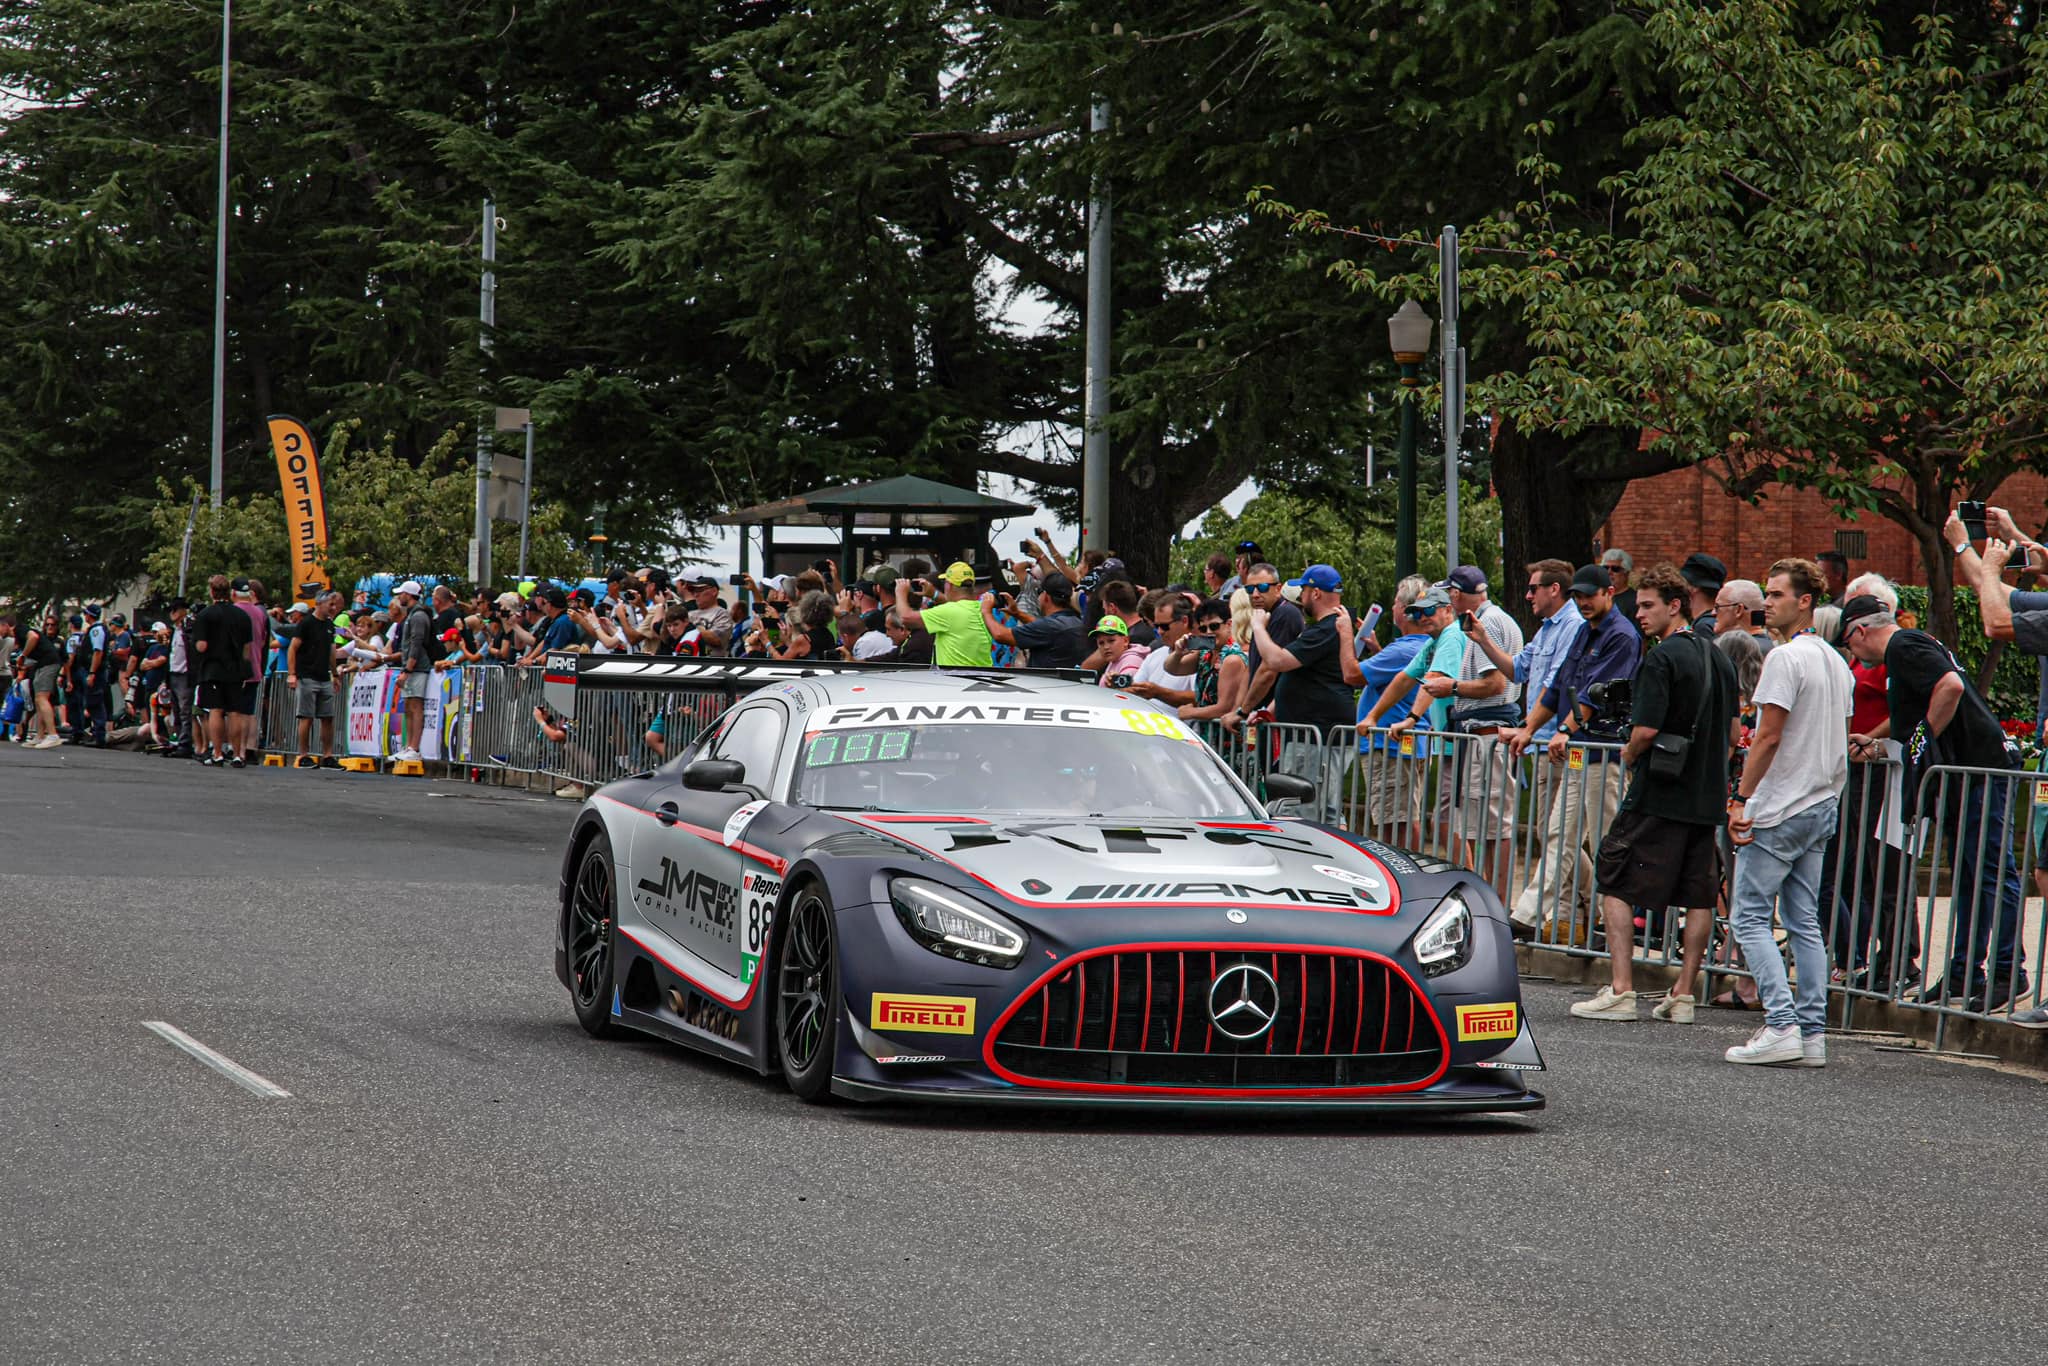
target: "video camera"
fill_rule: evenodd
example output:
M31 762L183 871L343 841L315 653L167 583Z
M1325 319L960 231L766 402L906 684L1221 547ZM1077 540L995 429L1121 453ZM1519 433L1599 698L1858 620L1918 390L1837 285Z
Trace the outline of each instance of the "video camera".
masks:
M1587 739L1605 743L1622 743L1627 740L1631 726L1633 680L1624 678L1598 681L1588 686L1583 693L1583 700L1594 708L1594 715L1581 730Z

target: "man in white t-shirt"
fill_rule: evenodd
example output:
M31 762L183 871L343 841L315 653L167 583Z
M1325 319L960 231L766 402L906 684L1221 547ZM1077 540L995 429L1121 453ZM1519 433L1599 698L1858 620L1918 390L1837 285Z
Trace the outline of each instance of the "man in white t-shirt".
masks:
M1754 975L1766 1013L1765 1025L1746 1043L1726 1050L1727 1062L1818 1067L1825 1065L1824 1022L1829 960L1817 919L1825 847L1837 828L1839 795L1847 779L1847 721L1852 709L1853 678L1840 655L1811 630L1814 606L1824 591L1824 576L1812 561L1788 558L1771 566L1764 594L1766 624L1783 643L1768 654L1753 697L1760 713L1737 794L1730 802L1729 834L1737 843L1730 926ZM1789 938L1799 978L1796 1003L1771 929L1774 906Z
M1158 641L1136 672L1131 691L1140 696L1174 708L1192 703L1195 698L1195 675L1170 673L1166 667L1179 644L1190 633L1192 609L1188 599L1180 593L1173 593L1159 601L1153 608L1152 617Z

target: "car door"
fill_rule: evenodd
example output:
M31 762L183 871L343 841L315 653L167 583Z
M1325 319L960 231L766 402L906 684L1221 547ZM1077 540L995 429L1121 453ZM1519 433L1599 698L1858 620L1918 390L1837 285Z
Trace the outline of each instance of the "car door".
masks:
M750 979L759 943L750 943L745 913L752 890L744 884L753 868L737 849L752 818L768 804L765 794L774 788L788 715L779 701L758 698L733 709L695 756L734 760L744 765L743 785L727 791L698 791L683 787L680 771L648 797L650 819L638 822L631 865L633 907L642 920L707 963L744 984Z

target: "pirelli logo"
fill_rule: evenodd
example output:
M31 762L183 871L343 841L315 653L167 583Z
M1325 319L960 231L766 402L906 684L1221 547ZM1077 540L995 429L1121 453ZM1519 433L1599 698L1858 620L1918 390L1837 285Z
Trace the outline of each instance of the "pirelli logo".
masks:
M874 993L871 998L871 1026L877 1030L968 1035L974 1033L975 999L961 997Z
M1518 1007L1513 1003L1479 1005L1461 1005L1456 1008L1457 1035L1460 1042L1512 1039L1518 1034Z

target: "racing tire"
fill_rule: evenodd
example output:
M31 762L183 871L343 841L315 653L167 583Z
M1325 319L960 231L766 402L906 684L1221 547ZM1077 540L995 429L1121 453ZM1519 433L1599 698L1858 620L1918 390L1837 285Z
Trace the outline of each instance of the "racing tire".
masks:
M579 1025L594 1038L610 1038L620 1032L611 1012L614 993L617 935L616 871L608 835L600 829L586 845L578 861L565 910L565 931L573 1008Z
M775 1003L776 1040L783 1077L793 1093L806 1102L821 1103L831 1100L830 1086L837 1043L840 990L834 918L830 903L821 885L807 881L793 896L778 958Z

